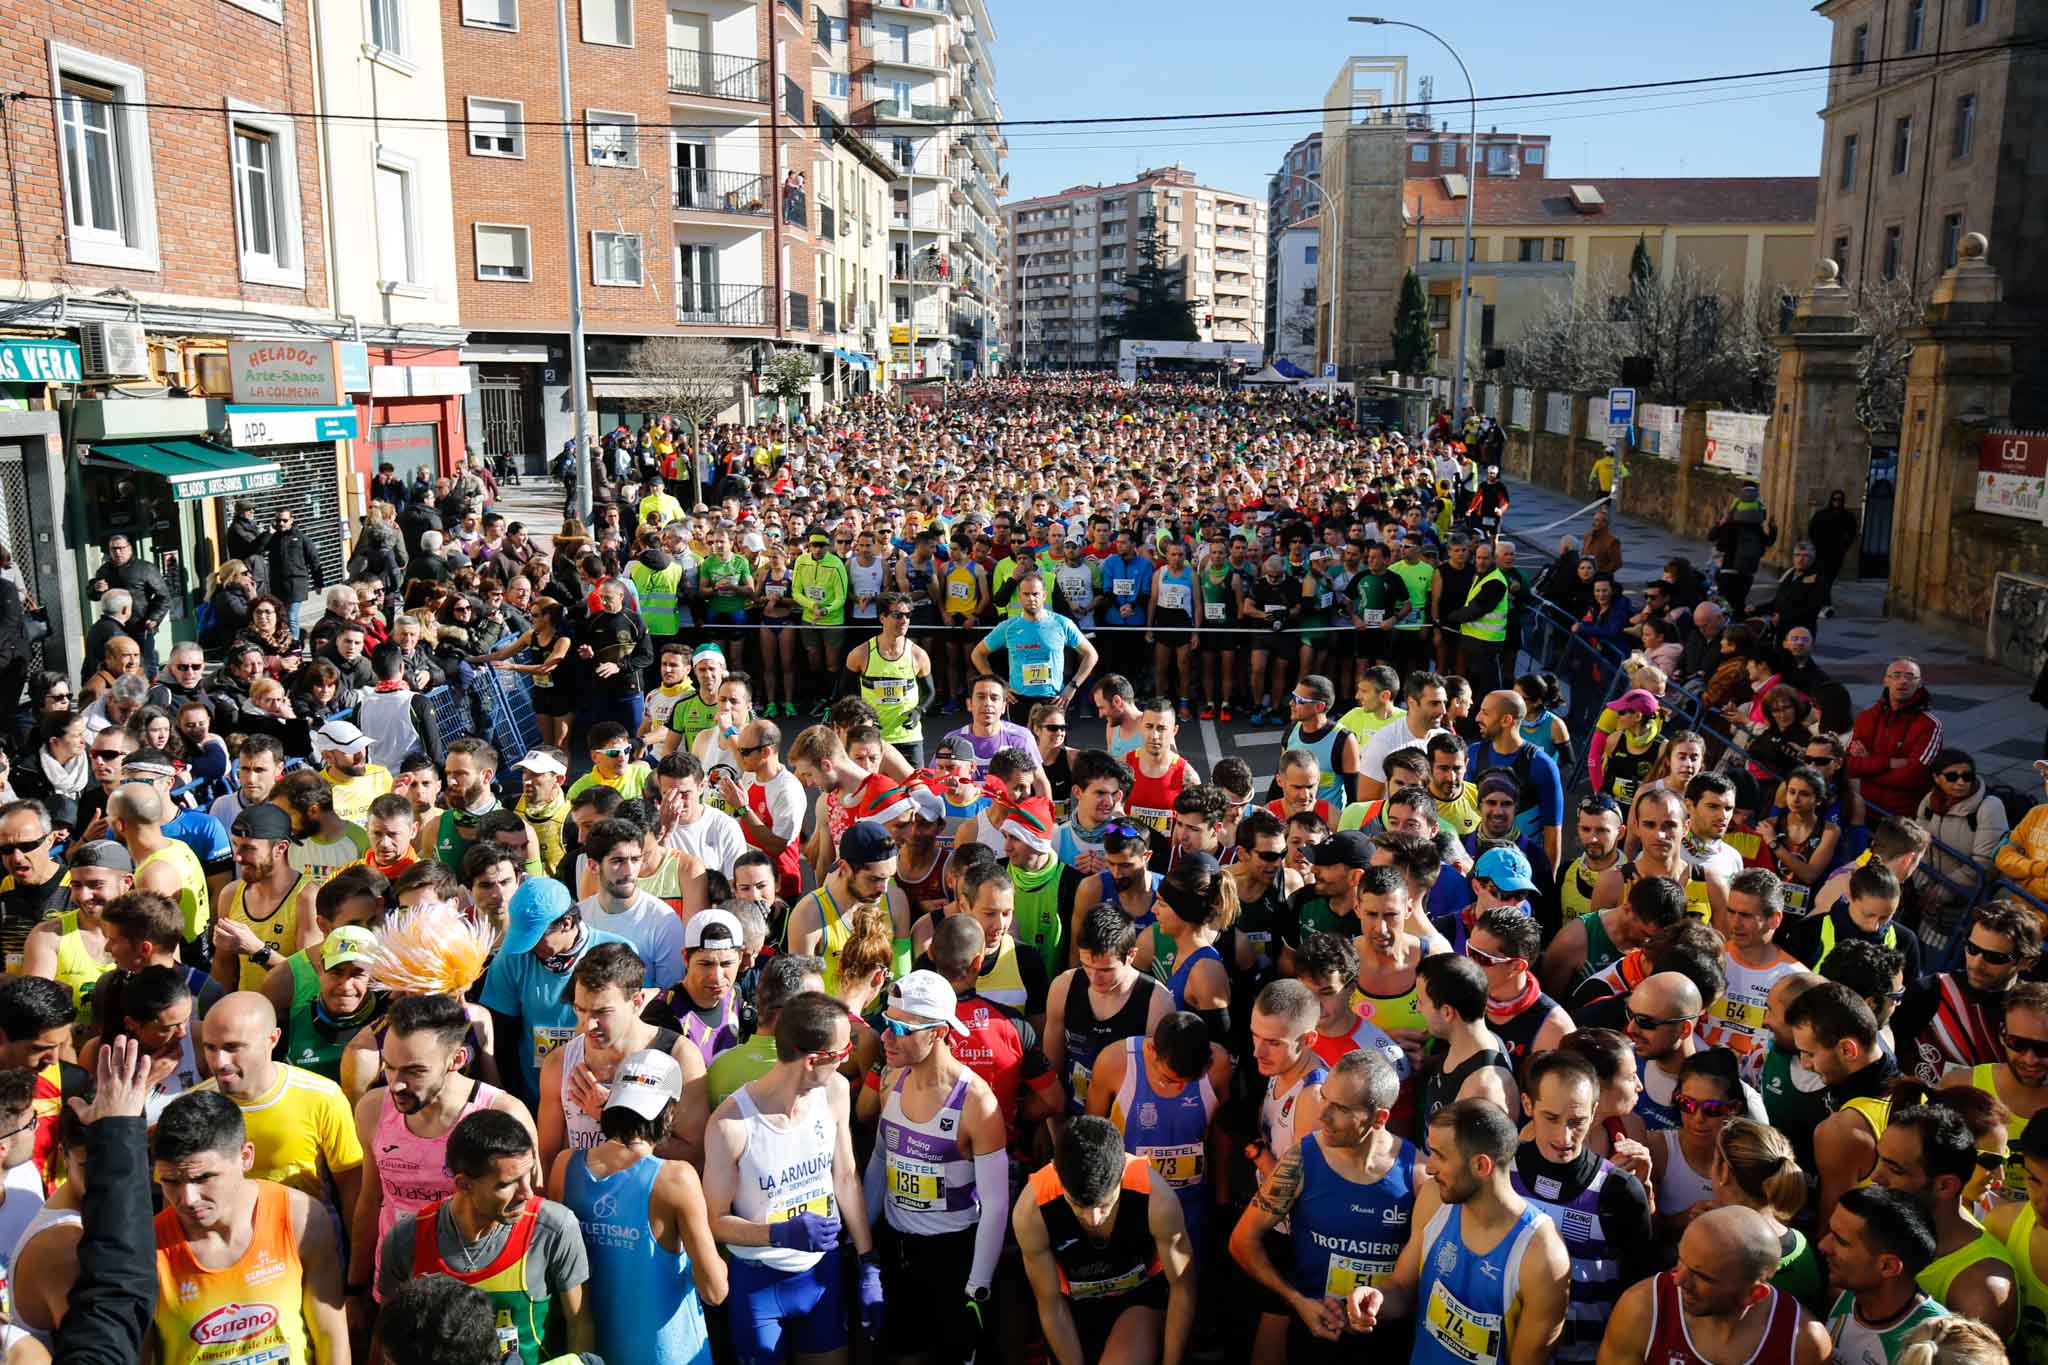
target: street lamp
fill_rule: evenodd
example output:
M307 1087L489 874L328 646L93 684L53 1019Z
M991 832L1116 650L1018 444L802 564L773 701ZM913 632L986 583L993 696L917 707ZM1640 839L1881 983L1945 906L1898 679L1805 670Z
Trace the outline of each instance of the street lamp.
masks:
M1323 205L1322 217L1330 224L1333 243L1332 264L1334 287L1332 295L1332 318L1329 335L1330 343L1326 358L1342 367L1339 358L1342 289L1341 261L1342 235L1332 200L1319 181L1298 174L1282 172L1280 179L1304 183L1317 192ZM1330 390L1334 394L1334 379Z
M1352 16L1350 22L1379 26L1403 27L1422 33L1440 44L1453 58L1467 82L1471 113L1469 140L1470 146L1465 203L1463 248L1461 254L1459 332L1453 384L1451 409L1454 422L1462 421L1464 400L1465 375L1470 325L1470 268L1473 246L1473 217L1477 175L1476 94L1469 72L1455 48L1435 32L1418 24L1380 17ZM1418 239L1422 226L1418 219Z

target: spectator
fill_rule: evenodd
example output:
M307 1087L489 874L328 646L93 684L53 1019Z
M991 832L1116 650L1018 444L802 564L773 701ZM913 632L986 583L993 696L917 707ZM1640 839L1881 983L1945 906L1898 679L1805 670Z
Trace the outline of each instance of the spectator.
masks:
M1888 663L1884 676L1884 695L1856 717L1844 764L1845 775L1860 782L1863 801L1899 817L1916 810L1933 785L1932 757L1941 749L1941 722L1933 714L1918 662L1902 656Z

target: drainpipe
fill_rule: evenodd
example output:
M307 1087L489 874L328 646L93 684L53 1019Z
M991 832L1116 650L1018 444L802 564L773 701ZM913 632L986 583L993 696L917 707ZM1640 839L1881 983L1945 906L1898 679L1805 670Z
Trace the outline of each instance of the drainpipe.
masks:
M324 199L321 209L321 234L331 312L337 322L345 320L340 308L335 269L333 214L337 199L334 191L332 157L324 115L328 104L323 53L321 6L308 3L307 10L310 56L314 78L315 136L320 162Z

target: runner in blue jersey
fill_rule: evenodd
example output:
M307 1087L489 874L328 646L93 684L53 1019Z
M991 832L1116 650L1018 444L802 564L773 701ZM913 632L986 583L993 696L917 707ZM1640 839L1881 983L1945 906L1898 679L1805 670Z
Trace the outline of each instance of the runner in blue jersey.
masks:
M1209 1130L1221 1095L1229 1090L1228 1056L1210 1042L1207 1026L1193 1013L1181 1011L1161 1019L1150 1039L1130 1038L1097 1056L1086 1108L1090 1114L1106 1117L1123 1133L1126 1152L1147 1158L1156 1175L1172 1187L1182 1206L1191 1247L1198 1265L1205 1258L1214 1188L1208 1162Z
M1044 578L1034 569L1018 575L1015 599L1019 612L1003 621L972 650L971 661L976 672L991 672L990 655L998 649L1007 652L1012 714L1021 723L1032 704L1053 699L1066 706L1095 668L1098 651L1070 619L1047 610ZM1065 681L1065 651L1070 648L1078 654L1078 665L1071 685Z
M1512 1189L1509 1170L1520 1139L1515 1125L1493 1101L1473 1096L1445 1106L1429 1125L1427 1172L1444 1204L1403 1250L1392 1276L1380 1285L1354 1288L1346 1304L1348 1324L1353 1331L1371 1332L1383 1321L1415 1317L1413 1365L1487 1365L1547 1359L1563 1328L1571 1290L1571 1265L1564 1241L1553 1223Z

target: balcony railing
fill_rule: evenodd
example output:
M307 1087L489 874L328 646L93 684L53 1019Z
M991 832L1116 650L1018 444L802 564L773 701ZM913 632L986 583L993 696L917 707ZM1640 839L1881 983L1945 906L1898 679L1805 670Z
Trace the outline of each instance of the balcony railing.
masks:
M839 330L837 305L833 300L825 299L819 304L820 332L827 334L836 334Z
M946 106L934 104L902 103L892 98L874 100L868 108L874 118L950 123L956 112Z
M810 296L790 290L787 295L788 326L794 329L808 330L810 325Z
M701 282L681 281L676 286L679 324L766 326L772 324L769 289L760 285L725 285Z
M802 0L782 0L783 6L801 23L803 15L803 7Z
M766 79L768 64L757 59L685 48L670 48L667 52L669 90L673 93L687 93L736 100L765 103L768 98Z
M807 195L803 189L786 185L781 189L782 218L785 223L808 228Z
M675 209L703 212L765 216L769 213L769 197L766 177L756 174L690 168L678 170L673 196Z
M801 85L787 74L782 79L782 90L784 111L794 121L799 124L806 122L806 106L804 93Z

